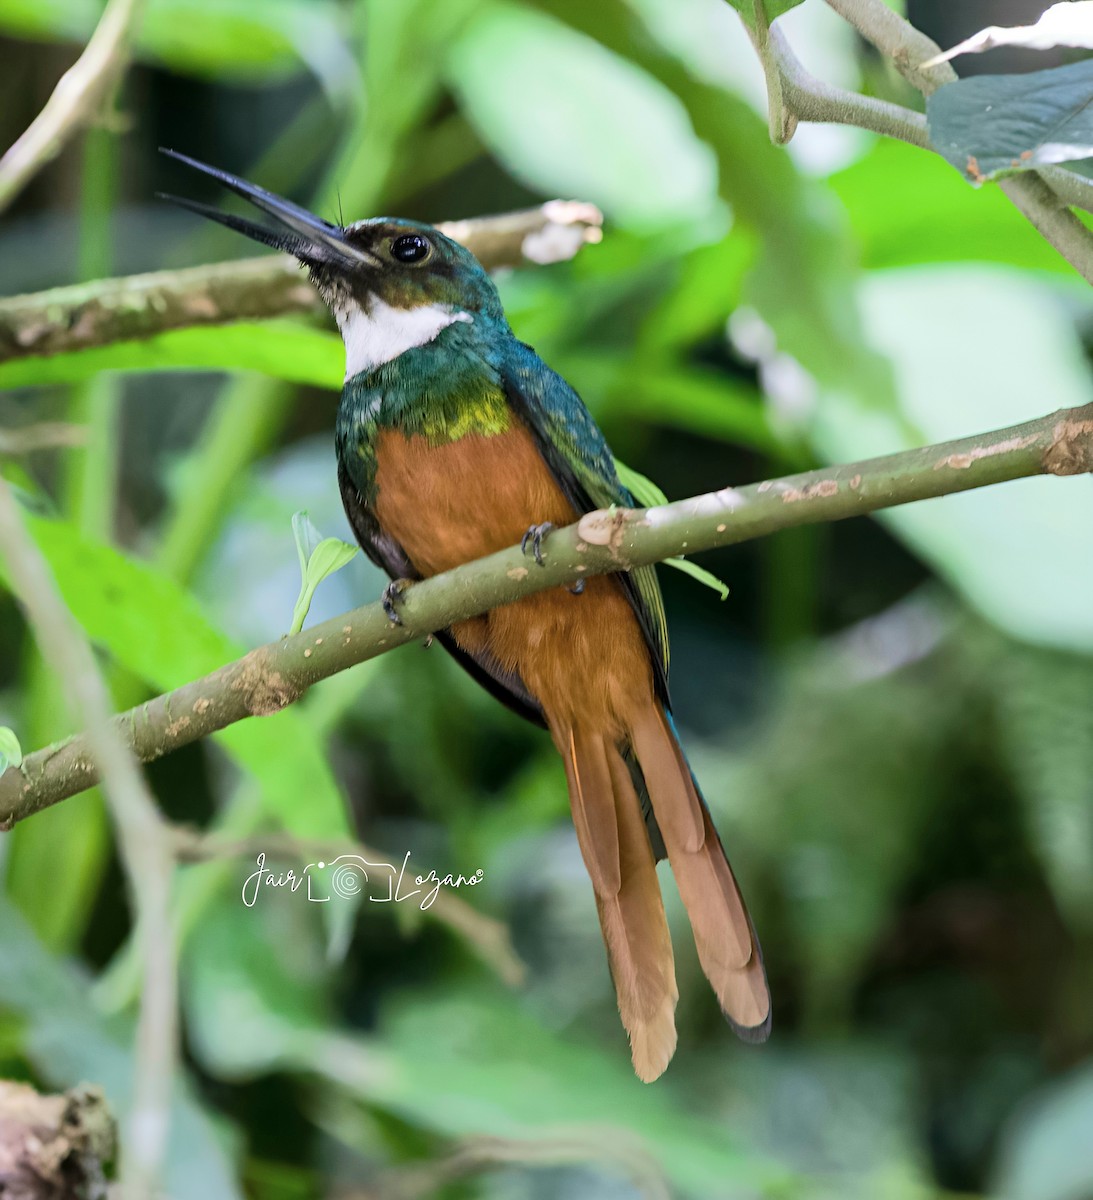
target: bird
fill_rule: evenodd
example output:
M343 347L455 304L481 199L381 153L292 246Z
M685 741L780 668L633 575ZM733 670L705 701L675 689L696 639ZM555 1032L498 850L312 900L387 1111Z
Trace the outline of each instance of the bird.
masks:
M387 615L397 623L405 589L418 581L518 543L541 564L551 531L607 506L637 507L598 425L574 389L510 329L495 284L471 252L429 224L382 216L337 226L252 183L174 151L164 152L244 198L267 219L262 224L177 195L164 198L298 259L332 314L346 347L345 381L334 425L339 487L349 524L364 551L391 579L382 599ZM745 1041L765 1042L771 1028L771 1001L760 945L710 813L680 744L669 703L667 622L654 567L646 566L541 591L445 629L437 638L476 681L517 713L547 730L564 764L573 823L591 884L619 1009L637 1078L648 1083L661 1076L675 1052L678 991L672 945L655 864L667 857L693 932L699 961L731 1028Z

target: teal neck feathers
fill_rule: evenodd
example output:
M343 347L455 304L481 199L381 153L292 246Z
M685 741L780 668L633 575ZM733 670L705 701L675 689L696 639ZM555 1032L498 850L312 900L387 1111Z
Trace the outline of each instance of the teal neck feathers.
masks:
M510 414L500 379L500 358L506 340L512 337L507 325L477 313L472 321L451 321L423 345L413 346L393 358L350 376L344 386L338 412L336 438L338 453L343 462L361 464L367 477L374 471L374 444L377 431L387 429L424 437L438 445L472 435L495 436L509 429Z

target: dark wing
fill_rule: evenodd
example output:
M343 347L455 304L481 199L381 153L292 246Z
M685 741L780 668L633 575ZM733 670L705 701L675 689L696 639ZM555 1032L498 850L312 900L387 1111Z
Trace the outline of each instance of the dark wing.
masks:
M548 367L530 347L513 339L500 371L508 403L530 429L547 464L571 504L581 514L612 506L637 507L633 495L619 482L613 457L599 428L579 396L562 377ZM658 696L668 709L668 643L665 613L654 566L646 566L619 573L617 577L639 621L650 653Z
M343 503L349 522L358 541L365 553L393 579L421 579L420 574L412 565L400 544L383 531L343 465L339 462L338 477ZM458 645L449 631L443 631L435 635L444 647L477 682L514 712L545 728L546 724L539 706L516 673L504 670L489 654L473 655Z

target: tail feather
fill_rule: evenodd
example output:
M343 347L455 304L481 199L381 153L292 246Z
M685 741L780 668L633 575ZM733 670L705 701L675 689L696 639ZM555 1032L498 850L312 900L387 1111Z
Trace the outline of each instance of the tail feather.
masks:
M748 927L752 948L751 958L743 969L725 973L723 991L714 984L724 1015L737 1035L747 1042L763 1042L768 1038L771 1028L771 1002L761 949L749 915L737 889L721 842L705 804L701 799L708 845L714 847L710 854L719 856L731 881Z
M611 800L614 791L602 737L572 728L568 732L568 753L564 753L570 787L571 808L580 846L597 895L617 895L621 887L619 831L615 807Z
M733 1029L749 1040L764 1040L770 1028L770 1000L760 951L753 928L720 841L665 713L653 702L630 724L632 746L641 768L685 908L690 919L701 964Z
M622 1020L629 1036L635 1072L644 1081L651 1082L663 1072L674 1052L676 1041L674 1010L678 999L671 942L656 874L654 857L630 771L615 743L604 736L573 728L553 731L565 762L575 826L582 852L594 887L596 903Z

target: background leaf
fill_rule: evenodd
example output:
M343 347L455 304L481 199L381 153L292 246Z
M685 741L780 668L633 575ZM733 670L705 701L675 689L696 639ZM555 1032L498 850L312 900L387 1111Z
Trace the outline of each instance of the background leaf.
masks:
M19 913L0 896L0 953L6 968L0 975L0 1007L25 1021L27 1053L49 1086L61 1090L93 1079L102 1089L120 1125L128 1116L136 1029L134 1020L102 1017L87 1006L87 973L52 957L33 937ZM236 1184L232 1155L225 1152L222 1123L214 1124L204 1112L188 1080L181 1077L171 1102L173 1135L167 1160L165 1184L173 1195L199 1194L213 1200L240 1200L243 1194Z
M900 414L866 414L831 396L816 422L816 441L830 461L852 459L1020 422L1042 411L1044 395L1054 408L1088 404L1093 392L1080 344L1063 314L1061 300L1041 284L1008 271L986 267L955 270L943 267L876 273L865 286L865 308L871 341L890 355L899 382ZM893 510L880 518L954 585L979 611L1018 637L1054 646L1093 651L1093 607L1085 602L1093 586L1093 526L1085 518L1093 493L1093 478L1032 478Z
M482 137L522 180L543 191L589 199L616 221L635 228L654 226L667 220L682 223L708 213L716 198L716 170L711 152L697 139L681 102L642 69L528 6L496 3L485 6L454 45L449 59L452 84Z
M226 76L246 80L281 78L304 63L316 72L332 93L343 92L357 72L344 41L337 4L322 0L150 0L137 40L135 53L144 60L160 62L176 70L214 78ZM83 42L89 37L101 10L94 0L53 0L41 4L27 0L1 0L0 5L0 30L10 35Z
M1093 157L1093 59L1060 67L1018 75L983 75L957 81L941 87L926 100L931 143L954 166L977 184L1000 174Z
M0 363L0 388L70 384L93 378L104 371L153 372L176 370L249 370L289 381L340 391L344 376L344 350L339 336L285 321L239 322L221 326L178 329L143 339L44 357L29 357Z
M161 575L107 547L85 540L64 522L39 519L31 523L36 542L45 555L67 605L93 642L108 648L117 661L157 691L165 691L210 672L242 655L245 649L218 631L207 619L194 599ZM290 707L267 719L237 723L215 736L233 758L259 781L268 809L288 828L307 836L348 836L343 800L326 759L314 741L299 710ZM309 797L307 807L299 805L301 795Z
M0 775L10 766L17 768L22 764L22 751L17 737L12 729L0 725Z
M762 3L764 14L768 22L773 21L776 17L800 4L802 0L728 0L750 27L755 27L755 7L756 3Z

